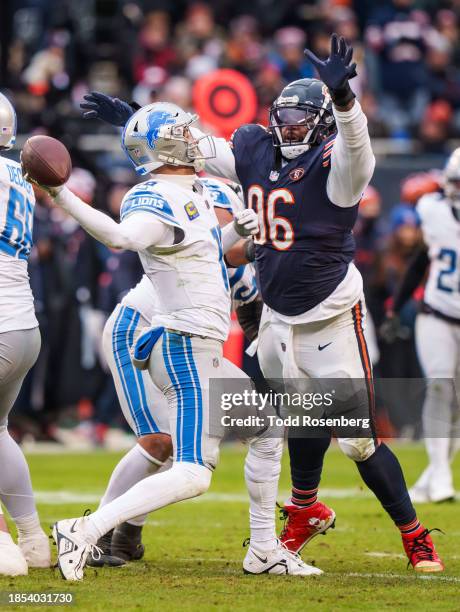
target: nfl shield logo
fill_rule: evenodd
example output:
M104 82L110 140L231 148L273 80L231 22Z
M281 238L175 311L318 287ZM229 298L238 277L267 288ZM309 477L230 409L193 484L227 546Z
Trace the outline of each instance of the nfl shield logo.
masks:
M274 170L273 169L270 173L269 178L270 181L274 182L278 180L279 176L279 172Z

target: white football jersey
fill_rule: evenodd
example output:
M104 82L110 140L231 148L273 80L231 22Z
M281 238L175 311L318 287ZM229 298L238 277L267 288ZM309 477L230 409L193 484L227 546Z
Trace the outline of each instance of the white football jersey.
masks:
M157 301L153 308L152 325L160 325L168 328L223 340L227 338L229 327L230 301L229 282L224 260L221 239L221 232L214 210L213 197L203 182L197 180L192 190L171 182L152 179L134 186L124 197L120 213L121 220L136 214L151 214L175 230L176 241L174 245L157 245L139 253L145 272L152 284ZM130 300L129 293L125 300Z
M428 248L430 263L430 269L424 297L425 302L434 309L448 316L460 319L460 222L456 220L448 200L441 193L434 193L423 196L417 204L417 211L420 217L424 240Z
M228 269L228 272L233 308L251 302L257 297L258 293L253 266L249 265ZM148 277L144 275L140 282L124 296L121 303L139 311L146 320L150 321L156 313L160 313L160 303L153 286ZM244 205L236 194L228 185L214 178L201 178L200 180L207 188L212 198L215 208L222 208L234 213L244 209Z
M32 233L35 199L32 186L23 179L20 164L0 156L0 333L8 331L33 328L38 326L38 322L35 316L33 297L29 281L27 262L32 246Z

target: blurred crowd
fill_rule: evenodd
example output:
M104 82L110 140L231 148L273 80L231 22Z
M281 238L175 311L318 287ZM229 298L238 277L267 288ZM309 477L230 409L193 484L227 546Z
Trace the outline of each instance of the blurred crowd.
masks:
M27 132L41 126L75 135L76 125L61 125L74 114L78 124L78 102L86 91L96 89L137 100L141 105L157 98L173 100L185 107L191 107L193 84L202 76L219 67L233 68L248 76L257 90L260 121L266 122L267 108L285 83L298 78L313 76L312 67L302 53L306 45L320 56L328 53L330 32L336 31L353 44L359 76L352 82L369 117L372 135L396 138L419 137L428 149L442 147L447 135L460 133L460 2L456 0L280 0L254 0L250 3L239 0L78 0L2 0L1 84L12 91L20 116L20 129Z
M395 142L414 139L420 153L438 156L440 166L449 149L448 140L460 136L460 0L254 0L250 3L239 0L78 0L2 0L0 27L0 84L17 108L19 134L44 132L59 138L70 148L75 167L69 185L79 196L117 218L122 197L136 179L124 160L106 151L104 138L116 135L117 129L99 122L83 120L78 106L84 94L95 89L142 105L162 98L190 109L193 105L193 88L200 78L219 68L233 68L248 76L257 93L256 121L266 124L269 105L288 81L315 75L302 51L307 46L322 57L328 53L330 34L335 30L354 46L359 76L351 82L368 117L371 136ZM94 444L102 444L112 427L124 427L112 383L101 355L100 338L104 321L122 295L139 280L142 272L136 254L112 251L96 242L60 211L52 206L45 193L37 193L34 234L35 246L29 268L43 340L43 351L19 398L12 424L18 437L28 434L40 438L65 436L66 426L77 425L78 435ZM391 296L421 238L414 206L421 194L439 187L437 174L424 171L402 180L398 202L394 198L396 178L391 195L369 187L361 204L356 234L358 248L356 262L364 275L367 303L374 323L373 355L378 376L421 377L413 342L413 328L419 292L402 312L403 332L391 346L379 340L378 331ZM84 136L99 136L98 146ZM247 370L256 367L246 358Z

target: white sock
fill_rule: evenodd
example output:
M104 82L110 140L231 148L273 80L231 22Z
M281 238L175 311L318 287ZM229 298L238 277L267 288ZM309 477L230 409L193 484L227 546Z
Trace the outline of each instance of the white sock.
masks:
M283 443L281 439L260 437L253 440L249 447L245 463L245 480L250 499L249 515L250 519L250 538L251 546L261 551L272 550L277 544L275 525L275 519L276 497L278 489L278 482L281 469L281 459Z
M190 463L180 462L174 464L172 468L162 473L153 475L143 479L133 486L124 494L101 507L95 512L87 517L85 528L88 542L94 544L103 535L121 523L171 504L200 495L206 491L210 485L212 473L209 469L203 466Z
M452 417L452 405L454 393L453 381L448 379L435 379L427 381L427 389L422 416L426 447L433 474L447 470L449 470L449 459L451 443Z
M35 535L40 535L45 534L40 524L39 518L36 512L34 514L27 516L16 518L15 521L18 533L18 538L23 539Z
M142 526L145 524L148 514L144 514L134 518L127 521L129 524L137 526ZM161 466L159 466L155 473L159 474L170 469L173 464L173 458L169 457Z
M162 462L153 457L137 443L130 451L123 456L114 469L111 476L106 490L100 502L99 507L100 508L121 495L131 488L134 484L156 472L162 466Z
M0 429L0 499L15 522L17 517L21 517L30 516L36 514L36 510L29 469L26 460L22 451L6 429Z

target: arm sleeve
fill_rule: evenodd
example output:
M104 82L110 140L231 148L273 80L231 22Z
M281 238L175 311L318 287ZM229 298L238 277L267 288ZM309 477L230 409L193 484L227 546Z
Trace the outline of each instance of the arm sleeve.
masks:
M235 160L233 151L229 143L223 138L219 138L211 136L207 139L205 134L196 128L191 128L192 135L196 138L201 138L199 145L200 150L205 158L205 168L207 173L217 176L224 177L236 182L239 182L236 172L235 165Z
M158 219L147 213L138 213L128 217L119 224L104 213L89 206L68 189L64 187L55 198L57 203L72 216L76 219L83 228L96 239L111 248L125 249L135 251L140 251L158 244L173 244L173 229Z
M371 180L375 165L375 158L372 151L370 139L367 127L367 119L356 99L353 107L347 111L338 111L334 106L333 110L337 126L337 135L332 149L331 160L331 167L327 184L327 195L332 202L341 207L351 207L358 203L364 190Z
M226 254L242 237L238 233L235 228L234 221L225 225L222 229L222 245L223 253Z
M404 276L395 293L393 309L395 313L399 312L423 279L425 273L430 263L426 247L423 247L413 256L406 271Z

